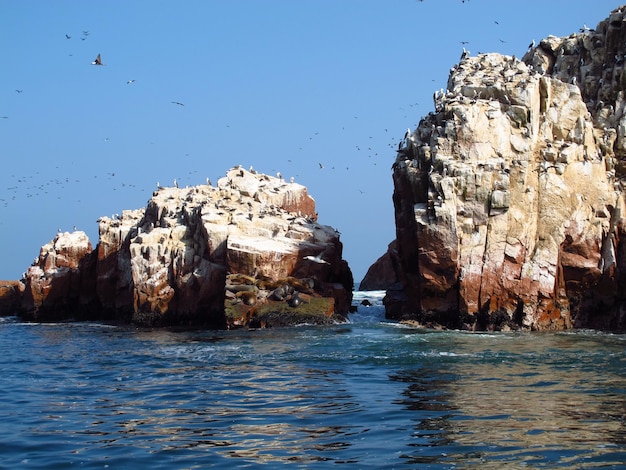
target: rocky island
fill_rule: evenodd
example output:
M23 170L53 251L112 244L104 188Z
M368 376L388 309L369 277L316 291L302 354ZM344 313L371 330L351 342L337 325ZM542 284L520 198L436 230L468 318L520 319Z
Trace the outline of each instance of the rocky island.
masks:
M620 7L594 29L585 28L567 37L551 36L531 46L523 58L492 53L472 56L464 51L459 63L452 68L446 88L434 93L434 111L422 119L416 130L408 133L393 165L396 241L387 256L400 283L388 291L385 302L388 317L424 325L475 330L512 329L552 330L579 328L624 329L626 325L626 263L624 195L626 172L626 7Z
M36 321L79 320L106 320L128 322L141 326L173 326L221 328L278 326L305 322L320 323L345 320L351 301L353 281L349 266L342 258L342 244L335 228L318 224L314 200L300 184L236 167L219 180L216 187L209 184L185 188L160 186L143 209L123 211L119 216L99 218L99 242L94 250L84 231L60 233L43 247L21 282L2 284L3 311L17 311L24 319Z
M567 37L550 36L531 46L522 58L494 53L472 55L465 51L451 70L446 87L434 93L434 108L413 131L407 130L392 167L396 236L386 252L370 269L360 285L364 289L386 289L386 317L427 327L479 330L559 330L575 328L626 329L626 221L624 193L626 180L626 7L619 7L593 29L585 28ZM302 185L235 167L216 185L158 188L145 208L99 219L99 240L95 250L83 232L59 233L42 251L21 281L0 284L0 309L31 320L84 319L122 320L140 325L187 325L213 327L266 326L345 319L350 306L353 283L350 267L342 258L342 247L337 230L318 224L314 201Z

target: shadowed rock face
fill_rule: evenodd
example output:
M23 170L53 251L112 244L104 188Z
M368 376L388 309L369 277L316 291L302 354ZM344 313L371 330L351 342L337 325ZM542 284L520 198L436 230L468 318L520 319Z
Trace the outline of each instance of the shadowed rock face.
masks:
M20 312L21 308L21 298L24 287L23 283L19 281L0 281L0 315L14 315Z
M45 320L70 315L75 318L94 317L129 321L141 325L186 325L216 327L228 326L224 312L226 275L236 273L268 281L291 277L315 279L315 296L331 296L334 312L324 312L325 319L330 314L343 315L347 313L351 298L352 276L347 264L342 258L342 247L337 230L318 224L314 201L303 186L236 167L230 170L217 186L205 185L186 188L161 188L153 194L145 209L124 211L121 216L99 219L99 244L94 252L84 232L59 234L53 242L43 247L39 258L26 274L22 305L27 318ZM319 256L326 262L320 263L309 261L304 256Z
M623 9L617 9L595 29L564 38L548 37L521 60L498 54L464 55L451 72L446 91L434 93L435 111L424 118L400 150L393 169L394 197L401 291L390 291L386 301L388 317L415 320L420 323L470 329L524 328L541 330L589 327L616 329L625 327L624 276L625 263L623 179L626 175L624 68L626 25Z
M359 289L363 291L380 290L386 290L395 287L398 283L397 273L398 269L398 259L397 244L395 240L389 244L387 252L378 259L375 263L371 265L362 281L360 282Z

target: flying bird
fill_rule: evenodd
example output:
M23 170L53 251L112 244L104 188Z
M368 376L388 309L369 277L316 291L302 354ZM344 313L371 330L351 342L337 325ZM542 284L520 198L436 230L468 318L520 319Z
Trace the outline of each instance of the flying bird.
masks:
M171 103L181 106L186 106L182 103L177 101L171 101Z
M67 34L65 34L66 39L69 39L67 40L71 39L71 36Z
M104 65L101 60L101 54L98 54L96 58L91 64L94 65L100 65L100 66Z
M135 82L135 79L131 79L127 81L126 84L131 84Z
M325 253L325 251L315 256L309 255L304 257L305 260L307 260L320 264L330 264L329 262L323 259L322 258L322 257Z

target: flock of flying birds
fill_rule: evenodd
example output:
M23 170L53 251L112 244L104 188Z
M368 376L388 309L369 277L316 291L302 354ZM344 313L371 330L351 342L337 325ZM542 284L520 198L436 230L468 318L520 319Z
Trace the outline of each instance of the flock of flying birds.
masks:
M0 194L0 207L7 207L11 202L23 197L27 199L39 197L49 197L49 193L52 193L55 186L61 187L71 184L88 183L91 177L73 178L58 175L44 180L40 172L27 175L18 175L12 174L11 178L14 184L5 188L9 194ZM376 149L373 144L368 143L364 145L354 145L354 153L365 155L372 160L373 165L377 165L376 158L380 156L379 152L387 157L395 155L395 151L384 151L380 148ZM303 144L299 147L298 151L305 151L307 142L312 143L319 136L320 132L316 131L307 138L302 139ZM390 138L389 129L385 128L383 133L390 139L386 146L390 149L395 150L400 139ZM103 67L107 65L103 59L102 54L98 53L90 64L97 67ZM118 182L118 187L109 186L112 190L136 188L135 184L128 182ZM321 170L332 170L339 169L339 166L319 162L316 166ZM414 109L409 113L408 109L400 107L405 119L409 119L409 114L413 117L417 114ZM86 41L90 35L89 30L83 30L80 37L80 41ZM176 100L170 100L171 104L181 107L186 106L183 102ZM126 85L135 85L136 79L127 79ZM110 171L106 176L109 180L114 179L115 173ZM65 38L68 42L73 39L73 35L65 33ZM190 180L194 178L194 174L198 171L190 171L188 175ZM408 104L409 108L417 107L419 102ZM378 139L380 134L378 136L370 135L368 139ZM16 88L15 93L21 94L24 90ZM287 165L294 163L293 159L287 159ZM55 173L54 169L48 172L48 176ZM0 116L0 119L8 119L10 116ZM102 140L107 143L110 139L106 137ZM92 178L96 180L99 176L93 174ZM359 188L359 194L364 194L363 190ZM58 195L57 199L63 199L63 195ZM359 116L354 116L354 121L358 120ZM345 169L349 170L350 166L346 164ZM417 122L413 125L417 128ZM146 191L152 191L151 187ZM295 173L296 177L301 175ZM60 170L57 165L56 170Z
M419 118L425 114L421 108L432 108L428 102L423 107L417 102L402 99L400 103L392 105L389 111L390 118L406 123L397 129L389 121L382 125L367 126L366 116L347 114L343 121L337 124L327 125L323 122L317 127L304 132L291 147L280 151L285 154L284 160L275 164L285 167L270 169L298 178L302 172L312 172L323 176L323 181L335 181L330 177L335 174L338 181L351 174L353 182L358 180L359 167L379 165L381 177L391 184L388 172L408 124L412 130L417 127ZM44 201L57 199L71 211L72 203L84 208L88 202L84 191L104 190L125 200L151 194L155 188L152 184L138 180L113 166L98 173L76 172L61 163L38 171L25 172L16 171L5 176L7 182L0 192L0 207L18 207L27 200ZM59 41L73 48L80 43L88 55L81 60L79 67L115 71L116 65L115 56L104 47L100 50L91 49L93 36L87 30L73 34L58 34ZM193 169L192 158L186 163L170 165L179 184L197 184L207 176ZM195 109L192 100L169 95L164 97L164 106L172 110L179 108L182 117ZM144 77L129 75L119 77L120 86L130 92L143 90ZM342 141L343 155L340 159L323 144L333 139ZM360 182L350 189L360 195L368 194L368 198L376 197L377 192ZM239 138L239 131L234 123L223 123L224 128L216 131L235 138ZM9 91L17 96L27 97L30 91L27 85L17 83ZM109 140L107 134L101 134L100 139L105 142ZM461 41L459 47L467 45L470 41ZM10 119L0 111L0 119ZM111 135L111 146L116 140L116 135ZM254 162L228 162L248 164ZM76 160L76 168L81 164Z
M0 195L0 206L6 206L16 199L22 197L29 198L47 195L52 186L74 183L81 183L79 179L59 176L52 177L47 180L37 180L37 174L33 175L21 176L11 175L16 184L8 187L9 195ZM354 145L353 149L354 155L369 158L373 165L377 165L377 157L394 158L397 147L405 140L399 136L395 136L385 127L384 134L382 129L370 134L365 141ZM350 170L350 165L329 164L323 161L318 161L315 165L319 171L328 171L340 169ZM408 104L409 109L400 107L405 119L414 119L421 114L415 109L410 109L419 107L419 102ZM300 139L302 143L298 150L303 151L307 150L307 144L314 145L321 131L315 131L307 138ZM109 172L106 177L110 179L115 179L119 182L117 189L128 189L135 188L135 183L120 182L120 178L115 178L115 172ZM91 62L94 67L103 67L107 65L99 52ZM89 31L83 30L79 40L86 41L90 35ZM184 107L186 103L176 100L170 100L172 105ZM380 143L381 137L387 140L386 149L381 148ZM127 79L126 85L135 85L135 79ZM64 38L68 41L72 40L72 35L66 33ZM339 132L339 130L325 129L322 134L329 132ZM190 180L195 176L191 170L188 175ZM354 123L358 123L359 116L354 116ZM82 183L91 178L82 176ZM25 90L15 89L16 93L20 94ZM293 159L287 159L287 165L293 163ZM363 188L357 188L360 194L364 194ZM412 128L416 128L419 124L415 121ZM461 45L466 45L469 41L461 41ZM361 161L357 161L354 165L362 165ZM97 179L99 175L92 175L93 179ZM0 116L0 118L8 119L9 116ZM471 0L462 0L463 4ZM103 140L108 142L108 137ZM293 158L298 158L296 153Z

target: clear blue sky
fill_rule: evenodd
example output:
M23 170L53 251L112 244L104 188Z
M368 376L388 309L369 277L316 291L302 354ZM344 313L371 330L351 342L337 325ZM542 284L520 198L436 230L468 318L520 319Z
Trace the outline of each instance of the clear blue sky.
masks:
M45 243L54 237L58 228L68 232L75 226L87 232L95 248L98 238L96 218L145 206L157 182L170 186L175 178L183 185L203 184L208 176L214 184L233 165L253 166L261 172L295 177L316 199L320 222L341 231L345 256L358 282L395 236L391 170L398 141L432 109L433 91L445 87L450 68L459 60L463 45L471 52L500 52L522 57L532 39L573 34L586 24L592 28L620 3L602 0L528 0L521 2L498 0L275 0L170 1L0 0L0 279L18 279ZM99 52L105 67L90 65Z

